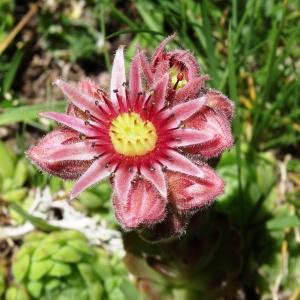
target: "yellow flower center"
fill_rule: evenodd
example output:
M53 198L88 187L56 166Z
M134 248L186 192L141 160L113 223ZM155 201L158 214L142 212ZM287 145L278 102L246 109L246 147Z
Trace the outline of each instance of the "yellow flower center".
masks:
M110 128L109 133L111 140L115 150L120 154L127 156L141 156L145 155L150 152L154 149L157 141L157 136L156 131L154 126L151 122L142 120L140 116L136 113L123 113L113 120Z
M185 77L184 72L180 72L176 66L172 66L169 70L169 72L171 80L171 86L176 90L177 90L184 87L186 85L187 81Z

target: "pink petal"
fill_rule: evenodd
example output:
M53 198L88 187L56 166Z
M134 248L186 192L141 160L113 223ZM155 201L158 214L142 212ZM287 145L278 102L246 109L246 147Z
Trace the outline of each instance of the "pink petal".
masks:
M128 166L122 166L122 165L116 170L114 178L114 187L117 197L126 201L133 180L136 176L138 170L134 167L129 168Z
M223 152L223 151L232 147L233 143L233 137L231 132L230 123L224 115L217 112L207 106L203 106L201 110L184 122L186 128L196 129L209 135L214 138L207 142L201 144L188 147L185 148L185 152L202 155L204 157L208 158L216 156Z
M230 120L232 119L234 112L234 106L233 102L229 100L226 96L219 92L214 90L210 90L203 96L206 105L222 113Z
M99 114L99 110L95 104L95 99L88 95L82 92L81 91L78 87L73 87L69 84L68 83L58 79L54 82L62 91L73 104L84 112L87 111L96 116Z
M193 129L186 128L182 129L178 129L174 131L173 136L175 140L170 143L171 146L176 147L180 147L193 145L210 143L212 141L216 139L216 135L214 133L206 132L208 131Z
M146 80L148 85L151 86L151 85L153 81L153 77L149 62L148 61L143 52L138 48L138 52L140 63L141 66Z
M129 81L129 87L130 99L136 99L138 93L142 91L141 75L140 66L140 62L138 54L133 58L131 65L130 64Z
M147 167L142 167L141 170L140 169L142 175L144 176L146 180L150 181L156 188L164 199L165 198L167 197L167 188L166 183L165 176L159 165L153 165L151 169Z
M37 145L30 148L27 153L28 158L42 170L47 172L53 175L58 176L64 179L77 179L90 165L92 161L69 161L49 162L48 158L53 148L59 147L63 144L68 144L80 141L78 137L78 133L72 130L66 129L59 129L51 132L41 139Z
M133 184L130 191L127 199L122 198L118 198L116 194L114 194L113 201L115 208L115 212L117 218L124 228L129 229L134 229L139 227L142 225L151 226L165 218L165 211L166 201L162 198L154 187L150 182L141 179L137 179Z
M153 84L161 80L162 77L167 73L169 73L170 67L169 60L161 60L158 65L155 67L155 71L153 77Z
M45 112L38 114L42 117L54 120L55 121L65 125L72 129L73 129L85 135L89 136L93 136L97 135L97 131L89 126L85 125L85 121L79 118L72 116L60 113L54 112Z
M171 115L173 116L171 120L167 123L170 128L181 125L179 124L196 113L203 105L203 102L200 97L199 99L196 99L182 103L176 105L168 109L164 112L163 112L161 117L166 118Z
M194 176L203 177L204 175L202 169L200 168L187 158L177 152L178 151L172 150L167 150L165 154L169 157L166 159L162 159L161 162L166 166L168 170L180 172L190 175Z
M110 175L112 171L112 169L106 165L107 159L107 157L100 157L99 159L95 160L92 164L87 170L79 179L75 184L73 188L70 196L71 198L72 199L76 197L83 191L89 187L102 180L106 177Z
M224 189L224 183L220 177L210 168L207 166L200 166L202 172L204 176L201 177L186 175L179 172L167 172L167 177L169 188L170 198L169 196L170 201L178 210L185 211L193 210L201 208L208 205L212 203L215 198L219 195L223 193Z
M125 89L124 84L126 81L125 65L124 60L124 46L121 46L117 49L115 57L113 62L111 75L110 90L110 94L111 100L115 103L117 103L117 98L116 93L113 91L118 89L118 93L125 99Z
M94 98L97 93L97 92L100 87L98 84L89 78L85 78L81 80L80 81L78 84L78 88L84 93Z
M169 75L168 73L164 73L166 74L157 82L156 83L154 87L154 92L153 97L155 104L156 109L159 110L164 107L164 106L166 99L167 92L169 80Z
M204 77L197 77L193 79L188 81L185 86L177 90L172 100L171 98L170 101L176 103L185 101L189 99L193 99L199 96L200 91L203 86L204 83L207 78L207 77L202 76Z
M179 64L184 66L188 72L188 80L192 80L200 76L200 67L198 63L196 58L192 55L192 53L186 50L178 49L177 50L169 51L168 54L173 60L178 62Z
M176 33L173 34L164 39L160 44L154 53L154 54L152 58L152 64L156 62L156 60L162 59L161 58L161 57L163 53L165 46L172 40L176 37Z
M63 144L56 147L47 149L47 155L44 159L48 161L49 162L56 162L69 160L70 161L87 160L91 160L95 158L95 157L99 155L99 149L91 147L91 145L87 145L86 142L78 142L76 143L69 144L63 145Z

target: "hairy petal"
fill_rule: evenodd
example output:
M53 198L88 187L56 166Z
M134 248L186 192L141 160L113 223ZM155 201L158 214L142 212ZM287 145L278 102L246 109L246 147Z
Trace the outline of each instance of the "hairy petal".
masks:
M155 68L155 70L153 74L153 85L159 81L160 81L163 76L167 73L169 73L170 66L169 65L169 61L167 60L162 60Z
M130 169L127 165L123 166L121 165L117 170L115 175L114 178L114 187L116 194L119 199L123 199L125 202L128 197L129 191L130 190L133 179L135 178L137 173L137 169L135 167Z
M177 103L185 101L191 99L193 99L199 96L200 91L204 84L207 79L207 77L203 76L201 77L197 77L188 81L185 86L177 90L175 94L171 100L170 98L171 103Z
M71 161L67 160L63 161L49 161L49 156L53 150L53 149L61 147L63 145L75 143L79 142L78 133L72 130L66 129L58 129L51 132L41 139L37 145L30 148L27 153L28 158L36 165L42 170L56 176L58 176L64 179L76 179L89 167L93 160L85 161Z
M207 166L199 166L203 172L204 176L200 177L188 175L178 172L167 172L167 177L169 189L170 200L171 204L175 206L178 210L183 211L187 211L204 207L212 203L215 198L219 195L223 193L224 188L224 184L222 180L212 169Z
M129 79L129 87L130 99L134 99L137 97L138 93L142 91L141 73L140 66L139 54L136 54L132 61L131 66L130 64Z
M85 78L81 80L80 81L78 84L78 88L84 93L90 96L91 97L93 97L97 98L97 92L100 87L98 84L89 78Z
M151 225L158 222L162 221L164 219L165 215L166 200L162 198L154 187L150 182L140 179L138 179L133 183L127 199L117 197L114 193L113 201L115 208L116 217L125 229L135 229L143 225Z
M166 159L162 159L161 162L166 166L168 170L181 172L190 175L194 176L203 177L204 175L203 170L200 168L187 158L177 152L178 151L172 150L167 150L166 152L168 157Z
M153 83L153 75L151 70L150 65L145 55L142 51L142 50L138 48L138 55L140 62L140 64L142 68L145 78L149 86L150 85Z
M53 147L47 149L47 154L48 155L43 158L49 162L57 162L64 161L69 160L67 161L91 160L95 158L96 156L100 154L99 149L93 147L85 142L76 142L78 143L67 144L63 144L53 148Z
M167 197L167 188L165 176L159 165L155 164L156 165L153 165L151 169L146 167L142 167L140 171L141 171L141 173L145 178L147 180L151 182L156 188L164 199L165 198Z
M92 114L97 115L99 114L99 112L96 105L95 104L95 99L90 96L82 92L78 87L74 87L62 80L59 79L54 82L55 86L56 85L60 88L66 97L77 107L83 111L83 112L88 111Z
M198 145L190 146L185 148L184 151L189 153L198 154L206 158L210 158L218 155L225 150L231 148L233 144L233 137L231 132L230 123L224 115L219 113L215 111L211 108L207 106L203 106L201 110L200 110L190 118L184 122L186 128L190 128L195 129L208 134L213 138L206 143L201 143Z
M221 113L222 113L230 120L232 119L234 112L234 106L233 102L229 100L226 96L219 92L215 90L210 90L203 96L205 105L206 105Z
M111 77L110 88L110 94L111 100L115 103L117 103L117 99L116 94L113 90L118 90L119 94L124 98L125 98L125 88L123 84L126 82L125 64L124 61L124 46L120 46L117 50L114 59L112 67Z
M100 157L99 159L95 160L87 170L78 180L75 184L72 190L71 194L71 198L75 198L76 197L83 191L89 187L102 180L106 177L109 176L112 171L111 168L106 167L107 157Z
M197 99L196 99L182 103L176 105L167 110L167 112L163 112L163 117L168 117L169 115L173 115L172 119L168 124L169 127L174 127L180 125L180 123L187 119L196 113L203 106L203 102L201 98Z
M153 97L155 104L156 109L159 110L164 106L166 98L169 80L169 74L167 73L155 84Z
M174 147L181 147L200 144L205 144L209 143L215 139L216 137L215 133L208 132L200 130L187 128L182 128L184 129L179 129L175 130L173 134L174 139L175 140L169 143Z
M72 116L60 113L54 112L46 112L38 114L42 117L46 118L51 119L64 125L79 132L88 136L92 136L97 135L97 131L93 128L89 127L85 125L85 121L79 118Z
M162 55L165 47L168 43L176 37L176 33L173 34L169 36L161 42L157 49L156 49L152 58L152 63L154 63L161 58Z

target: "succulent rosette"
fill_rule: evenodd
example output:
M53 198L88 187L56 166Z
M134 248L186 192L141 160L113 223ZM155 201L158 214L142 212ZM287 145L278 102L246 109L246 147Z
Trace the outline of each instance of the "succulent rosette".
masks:
M71 194L72 198L76 197L84 190L109 176L113 186L113 202L117 218L125 230L152 226L164 220L170 211L175 211L180 215L187 215L210 204L223 191L224 185L223 180L204 162L209 158L217 156L233 145L230 123L233 107L226 97L214 91L200 94L201 85L198 81L198 92L190 82L203 78L191 53L181 50L174 51L169 55L162 50L168 39L161 44L154 56L151 67L151 77L146 59L139 49L131 63L127 83L125 68L123 46L117 50L113 63L109 94L94 82L85 78L75 87L62 80L57 80L53 83L60 88L70 103L67 113L47 112L40 115L56 121L63 126L46 135L37 145L30 148L27 156L43 170L66 179L77 179ZM173 74L182 70L177 67L182 61L185 67L184 77L187 82L185 86L177 83L175 91L185 90L183 97L177 95L170 97L174 90L172 83ZM174 66L168 67L173 54ZM143 74L146 82L143 87Z

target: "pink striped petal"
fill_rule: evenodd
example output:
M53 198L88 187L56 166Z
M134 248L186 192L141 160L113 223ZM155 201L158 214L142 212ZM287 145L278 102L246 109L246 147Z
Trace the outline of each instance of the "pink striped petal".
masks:
M141 171L141 173L145 178L147 180L151 182L156 188L164 199L165 198L167 197L167 188L166 183L165 176L159 165L153 165L151 169L146 167L142 167L140 171Z
M146 57L142 51L138 47L138 52L140 63L141 66L147 83L150 87L153 82L153 75L151 70L150 65Z
M176 33L174 33L166 38L162 41L157 49L156 49L152 58L152 64L153 64L158 60L160 60L166 46L166 45L176 37Z
M164 107L164 106L166 99L167 92L169 80L169 75L168 73L164 73L166 74L155 84L153 97L155 104L156 109L159 110Z
M223 193L224 189L224 182L210 167L206 166L199 166L204 176L201 177L186 175L179 172L167 172L167 177L169 189L169 200L178 210L182 211L186 211L198 209L208 205L212 203L215 198L219 195Z
M71 198L72 199L76 197L83 191L89 187L102 180L111 174L112 170L111 168L106 166L107 158L108 157L101 157L93 162L92 164L87 170L79 179L75 184L73 188L70 196Z
M86 142L76 142L78 143L67 144L63 145L63 144L58 146L54 148L49 148L47 152L47 156L44 158L49 162L56 162L70 160L68 161L81 160L91 160L93 159L100 154L99 149L96 148L86 144Z
M177 90L173 98L174 99L170 99L171 102L177 103L185 101L190 99L194 99L199 96L200 91L204 84L204 83L207 79L208 78L204 76L202 77L197 77L193 79L188 81L185 86Z
M155 68L155 70L153 74L153 85L159 81L160 81L163 76L167 73L169 73L170 68L170 64L169 60L163 60L159 62L159 63Z
M85 125L85 121L79 118L72 116L60 113L54 112L46 112L38 114L42 117L46 118L51 119L57 122L65 125L70 128L75 130L85 135L89 136L93 136L97 135L97 131L87 125Z
M202 177L205 175L204 174L201 168L200 168L191 161L185 157L174 150L169 150L165 152L168 157L169 158L161 160L161 162L166 166L168 170L175 171L183 173L194 176Z
M234 112L234 106L233 102L229 100L226 96L219 92L214 90L209 90L203 97L206 105L212 108L217 111L222 113L230 120L232 119Z
M219 113L215 111L211 108L207 106L203 106L200 111L199 111L190 118L184 122L185 128L195 129L206 133L214 138L206 143L201 144L188 147L184 148L186 152L195 154L199 154L207 158L217 156L224 151L232 147L234 140L231 131L230 124L228 120L224 114Z
M166 205L166 200L162 198L154 187L150 182L141 179L137 179L132 185L128 196L128 199L120 198L115 194L113 198L113 202L115 209L116 216L119 221L125 229L135 229L143 225L152 225L163 220L165 217L166 213L165 209Z
M95 99L88 95L82 92L81 91L78 87L73 87L65 81L59 79L54 82L54 84L58 86L70 101L77 107L83 111L83 112L87 110L88 111L92 114L96 116L99 114L99 110L95 104Z
M198 99L196 99L182 103L176 105L163 112L162 115L163 118L167 118L172 115L172 119L168 122L168 127L170 128L175 127L181 125L179 124L193 115L203 106L203 102L201 98Z
M65 129L58 129L51 132L41 139L37 145L30 148L27 153L28 158L36 165L42 170L56 176L58 176L64 179L77 179L90 165L92 161L71 161L49 162L48 158L53 148L57 148L62 146L62 144L68 144L80 141L78 137L78 133L72 130L64 128Z
M126 82L125 64L124 61L124 46L120 46L117 50L114 59L112 67L111 77L110 88L110 94L111 100L115 103L117 103L117 99L116 94L113 90L118 90L118 92L124 99L125 97L125 88L123 84Z
M136 177L137 171L136 167L130 168L127 166L122 166L122 165L116 170L114 180L114 187L117 197L126 201L133 179Z
M130 99L136 99L138 93L142 91L141 73L140 66L140 62L138 54L136 54L132 61L131 66L130 64L129 81L129 89Z
M185 129L178 129L174 131L173 136L175 140L170 143L171 146L176 147L181 147L195 145L201 144L200 145L208 143L216 139L216 134L213 133L195 129L183 128Z
M80 81L78 84L78 88L84 93L94 98L97 93L97 90L100 89L100 86L95 82L89 78L85 78L81 80Z

